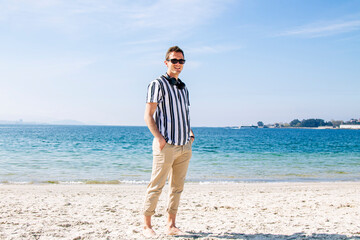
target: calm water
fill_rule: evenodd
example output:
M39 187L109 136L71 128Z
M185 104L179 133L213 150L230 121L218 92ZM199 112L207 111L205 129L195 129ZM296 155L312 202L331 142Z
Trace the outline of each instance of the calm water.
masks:
M196 135L196 141L193 146L193 157L190 164L187 180L196 182L243 181L336 181L341 180L360 181L360 131L354 130L323 130L301 129L239 129L217 128L193 128ZM90 180L103 181L117 180L128 182L146 182L150 177L152 161L151 147L152 136L146 127L74 126L32 126L0 125L0 182L44 182L49 181L72 182L85 182Z

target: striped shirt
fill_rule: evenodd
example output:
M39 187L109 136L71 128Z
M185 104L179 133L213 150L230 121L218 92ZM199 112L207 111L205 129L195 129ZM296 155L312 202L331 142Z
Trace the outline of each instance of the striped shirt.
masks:
M154 118L157 126L161 134L165 139L167 143L174 145L186 145L190 139L190 120L189 109L190 105L189 98L189 93L185 85L184 89L180 89L176 86L172 84L168 81L169 77L167 74L161 76L150 83L148 87L146 103L158 103Z

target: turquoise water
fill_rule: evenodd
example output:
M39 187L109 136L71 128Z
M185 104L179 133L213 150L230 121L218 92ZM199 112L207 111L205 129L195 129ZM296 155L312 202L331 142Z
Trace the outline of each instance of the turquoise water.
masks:
M187 181L198 182L283 181L360 181L360 131L354 130L277 129L241 129L219 128L193 128L196 135L196 141L193 145L193 157L190 164ZM0 130L0 182L45 182L49 181L70 182L105 181L117 180L121 182L147 182L150 177L152 161L151 148L152 136L146 127L94 126L55 126L39 125L35 126L17 125L1 125Z

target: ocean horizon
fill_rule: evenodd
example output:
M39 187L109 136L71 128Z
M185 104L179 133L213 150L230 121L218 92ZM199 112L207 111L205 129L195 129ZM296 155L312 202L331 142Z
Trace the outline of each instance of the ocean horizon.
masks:
M186 182L203 183L270 182L347 181L360 181L360 131L341 129L334 130L298 129L234 129L226 127L193 127L196 137L193 147L193 156L191 160ZM150 178L152 162L152 154L151 145L153 137L147 127L121 126L95 126L83 125L76 126L54 125L0 125L0 183L61 183L65 184L78 183L102 183L109 184L128 183L143 184L148 182Z

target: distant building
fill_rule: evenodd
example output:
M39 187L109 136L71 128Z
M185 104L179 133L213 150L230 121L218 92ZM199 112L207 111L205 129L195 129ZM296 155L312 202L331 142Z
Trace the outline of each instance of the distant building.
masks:
M259 127L257 126L241 126L240 129L256 129Z
M319 126L318 129L333 129L336 127L332 126Z
M360 129L360 125L340 125L340 128L343 129Z

